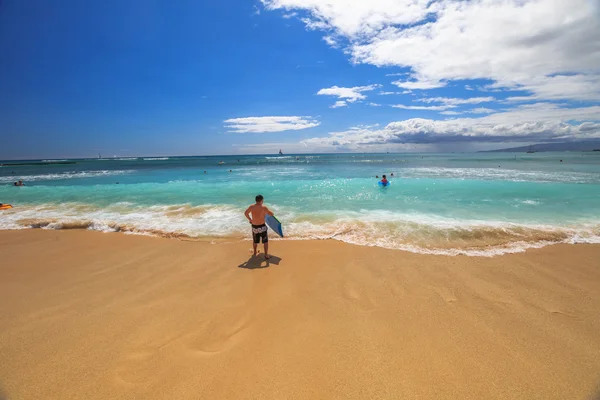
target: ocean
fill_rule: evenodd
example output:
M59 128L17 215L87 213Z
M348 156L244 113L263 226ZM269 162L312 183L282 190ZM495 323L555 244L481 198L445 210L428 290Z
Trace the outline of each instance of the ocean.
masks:
M558 243L600 243L600 152L568 153L373 154L252 155L244 156L164 157L21 161L2 161L0 168L0 202L12 204L14 209L0 211L0 229L84 229L202 240L249 240L250 226L242 213L259 193L283 224L287 240L330 239L356 244L430 254L490 256ZM387 174L391 186L381 188L377 183L382 174ZM26 187L13 187L13 181L24 180Z

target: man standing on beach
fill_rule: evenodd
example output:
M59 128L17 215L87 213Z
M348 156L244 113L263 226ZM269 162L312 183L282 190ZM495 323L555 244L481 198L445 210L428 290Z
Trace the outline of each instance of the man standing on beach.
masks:
M258 243L262 240L264 247L265 259L269 259L268 250L268 242L267 227L265 223L265 215L275 215L267 207L263 205L263 196L259 194L255 198L256 203L248 207L245 213L246 218L247 218L252 226L253 245L254 255L255 257L257 254L257 249Z

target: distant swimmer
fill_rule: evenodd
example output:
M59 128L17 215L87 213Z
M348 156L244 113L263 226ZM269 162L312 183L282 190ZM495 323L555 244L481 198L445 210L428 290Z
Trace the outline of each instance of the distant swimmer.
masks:
M263 205L264 198L260 194L255 197L256 203L248 207L244 214L252 226L252 232L254 256L257 256L257 246L261 240L264 246L265 259L269 259L268 250L268 242L267 227L265 221L265 216L268 215L273 216L274 214L267 207Z
M376 175L376 179L379 179L379 177L380 176Z
M23 186L25 185L20 179L18 182L14 182L14 186L19 187L19 186Z
M394 175L393 171L391 174L392 178Z
M229 172L231 173L232 171L230 168Z
M208 171L204 171L204 174L208 173L206 172Z

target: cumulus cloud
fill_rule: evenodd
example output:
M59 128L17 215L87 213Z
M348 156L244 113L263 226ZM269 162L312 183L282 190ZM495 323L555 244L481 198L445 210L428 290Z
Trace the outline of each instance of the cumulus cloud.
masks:
M250 117L229 119L224 121L225 126L230 132L237 133L255 133L278 132L292 130L300 130L318 126L321 123L311 117L295 116L265 116L263 117Z
M415 118L393 122L382 128L358 127L341 132L335 132L325 137L318 137L303 141L307 146L351 149L360 149L371 146L398 143L412 143L421 144L467 142L533 142L600 138L600 106L573 108L550 103L537 103L520 106L514 109L477 118L460 118L441 120Z
M343 42L344 51L350 55L352 62L378 66L406 68L411 73L393 83L398 87L411 90L426 90L442 87L453 81L482 79L491 80L498 90L522 90L528 92L534 100L567 100L600 101L600 14L597 0L482 0L474 1L450 0L261 0L266 9L303 12L303 21L309 29L321 30Z
M353 103L357 101L366 99L368 97L362 92L372 91L382 86L374 83L373 85L364 86L348 87L342 87L334 86L329 88L325 88L318 91L317 95L337 96L340 100L335 103L332 108L342 107L347 105L347 103Z

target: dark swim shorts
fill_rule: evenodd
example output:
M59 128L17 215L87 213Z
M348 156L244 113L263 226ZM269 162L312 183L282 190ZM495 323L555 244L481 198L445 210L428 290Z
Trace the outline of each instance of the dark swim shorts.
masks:
M264 224L260 225L252 225L253 242L257 244L260 243L261 239L263 244L268 242L267 228L268 227Z

